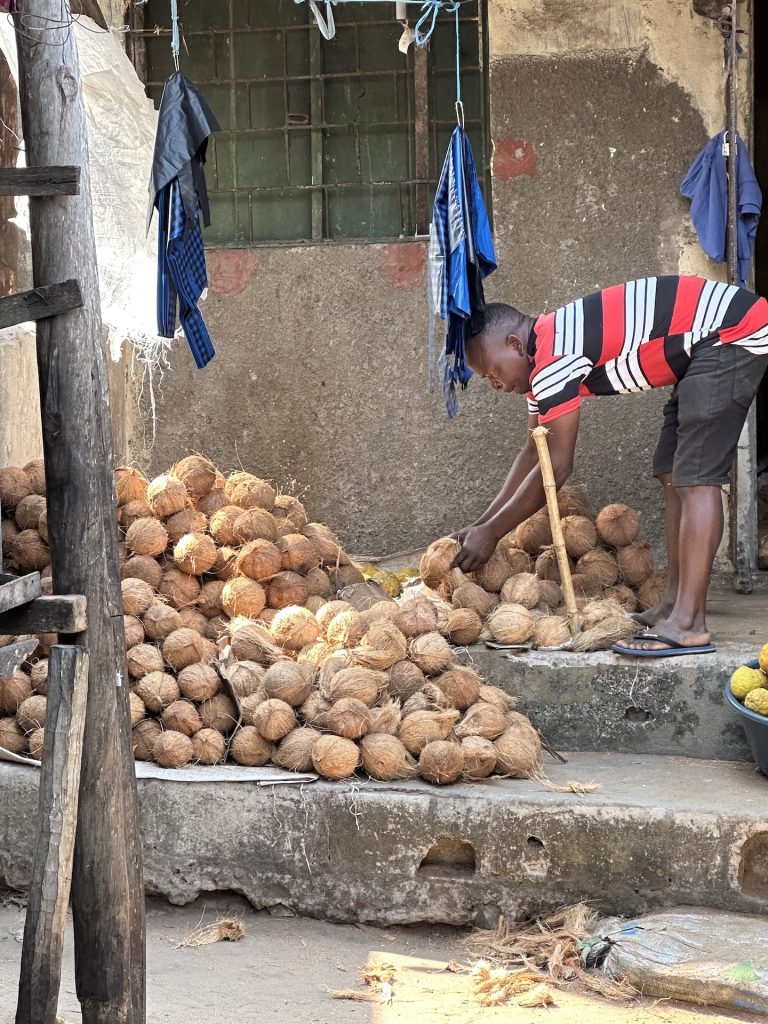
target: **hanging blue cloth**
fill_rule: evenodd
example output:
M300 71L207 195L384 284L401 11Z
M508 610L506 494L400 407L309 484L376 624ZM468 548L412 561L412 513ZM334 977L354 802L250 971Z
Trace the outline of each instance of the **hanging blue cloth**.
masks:
M715 262L726 262L727 214L727 155L722 151L726 132L719 132L695 157L681 185L681 194L691 200L691 217L702 247L709 258ZM761 208L762 195L743 141L737 134L737 242L739 287L746 287Z
M438 315L448 323L443 353L440 358L441 387L448 416L452 419L460 410L455 388L458 383L464 390L472 374L465 362L465 344L473 320L485 307L482 280L496 269L496 258L490 226L478 180L471 146L463 126L457 125L452 136L437 188L430 232L428 285L430 305L430 387L434 387L434 314Z

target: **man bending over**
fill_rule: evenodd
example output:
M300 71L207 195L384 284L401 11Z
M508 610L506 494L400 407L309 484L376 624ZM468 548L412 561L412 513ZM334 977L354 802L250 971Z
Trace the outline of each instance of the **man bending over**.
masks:
M469 367L498 391L528 395L528 437L496 498L477 521L457 534L462 546L454 564L468 573L485 565L500 538L546 504L532 431L540 423L549 429L548 441L557 485L562 486L572 472L582 397L620 395L673 385L673 391L666 405L652 470L664 489L666 505L667 582L661 603L636 618L648 630L622 646L618 653L658 656L714 650L706 624L705 605L713 560L723 532L721 486L726 483L745 419L768 363L768 301L744 289L692 276L665 276L642 279L604 289L542 316L529 316L504 303L489 304L478 332L469 340L466 356Z

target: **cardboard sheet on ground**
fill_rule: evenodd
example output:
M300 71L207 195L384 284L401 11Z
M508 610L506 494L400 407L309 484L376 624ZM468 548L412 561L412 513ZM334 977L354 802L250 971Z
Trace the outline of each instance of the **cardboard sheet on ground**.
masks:
M714 1006L768 1016L768 926L764 917L693 908L651 914L626 922L616 920L605 922L600 934L609 936L612 943L602 967L612 978L628 981L644 995L659 998L672 998L700 1005Z

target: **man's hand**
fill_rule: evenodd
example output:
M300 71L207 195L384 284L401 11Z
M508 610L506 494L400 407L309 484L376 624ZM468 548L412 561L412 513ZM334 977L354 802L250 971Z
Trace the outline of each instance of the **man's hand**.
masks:
M486 525L470 527L461 539L462 547L452 563L452 567L456 567L467 573L479 570L485 565L493 554L497 544L497 538Z
M466 536L473 527L469 526L464 528L449 535L450 539L453 539L457 541L462 545Z

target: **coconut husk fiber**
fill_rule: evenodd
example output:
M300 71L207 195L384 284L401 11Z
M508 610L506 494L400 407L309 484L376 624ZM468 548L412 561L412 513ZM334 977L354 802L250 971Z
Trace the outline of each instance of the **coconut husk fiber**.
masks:
M503 604L517 604L529 609L535 608L541 599L540 581L533 573L520 573L510 577L503 585L500 594L500 599Z
M578 559L597 545L597 529L591 520L583 516L567 516L562 520L561 525L567 553L571 558Z
M502 709L484 701L478 701L469 708L463 718L455 727L454 731L456 736L462 739L466 737L477 736L490 740L494 740L506 730L507 724L505 713Z
M577 573L603 588L611 586L617 582L619 575L619 567L615 556L607 551L595 548L584 555L578 560L576 567Z
M352 776L360 761L360 751L355 741L334 735L326 735L319 738L315 743L312 749L312 760L314 768L320 775L331 780L341 780Z
M445 537L431 543L422 556L419 565L419 574L426 586L436 588L448 574L453 560L461 549L460 543L452 538Z
M496 769L496 748L491 740L475 735L470 735L463 738L460 745L463 759L463 766L462 777L467 781L481 780L490 776Z
M515 532L515 543L518 548L530 555L537 555L541 548L552 543L551 529L548 515L546 510L541 510L518 526Z
M622 581L633 587L637 587L653 576L655 567L653 554L648 544L644 542L636 542L626 546L618 548L616 556Z
M477 642L482 631L482 620L477 612L470 608L463 608L459 607L452 610L440 625L440 633L457 646L468 646Z
M571 638L568 617L556 615L545 615L535 621L533 639L534 645L539 648L559 647L569 642Z
M640 609L644 611L656 606L661 602L666 586L666 575L662 573L657 573L644 582L638 589L637 594L638 602Z
M420 752L418 766L419 774L426 780L437 785L451 784L457 781L462 774L464 767L464 758L460 745L448 741L438 740L427 744Z
M493 639L501 644L524 644L533 636L535 619L529 610L520 605L512 604L501 604L489 615L486 621L486 627Z
M596 526L599 537L607 545L618 548L626 546L634 542L638 535L640 525L639 514L633 509L626 505L619 503L615 503L602 508L597 517Z
M370 733L360 741L360 755L363 769L372 778L384 781L396 781L411 778L416 774L416 762L399 739L392 735L381 733Z
M497 755L497 771L512 778L530 778L541 769L541 741L538 734L529 721L524 715L513 711L507 713L507 729L494 741Z

